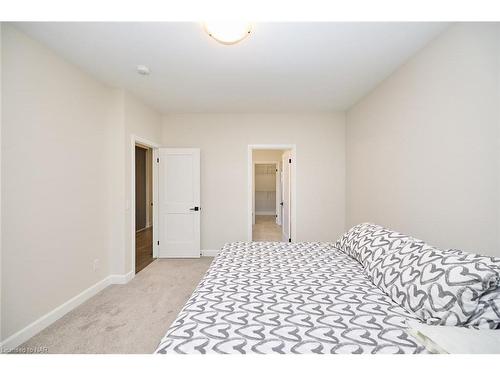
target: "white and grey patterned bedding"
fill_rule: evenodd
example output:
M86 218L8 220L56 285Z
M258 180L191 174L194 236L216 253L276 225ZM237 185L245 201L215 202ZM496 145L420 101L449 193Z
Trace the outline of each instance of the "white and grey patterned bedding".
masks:
M158 346L156 353L422 353L427 351L415 339L407 334L405 320L414 318L375 285L363 271L363 266L357 261L328 243L300 243L238 242L226 245L214 260L206 274Z
M362 223L355 226L342 235L334 246L363 264L365 272L376 286L385 292L397 303L416 318L429 325L448 325L482 329L500 329L500 258L475 254L456 249L442 250L417 239L371 223Z

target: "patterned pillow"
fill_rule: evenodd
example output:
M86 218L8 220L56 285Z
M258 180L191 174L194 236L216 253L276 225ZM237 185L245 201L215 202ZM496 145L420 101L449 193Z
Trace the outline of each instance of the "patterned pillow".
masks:
M442 251L449 255L455 256L460 257L460 260L469 260L474 262L478 262L485 263L490 267L495 269L500 272L500 258L465 252L465 251L457 249L447 249Z
M478 303L479 307L476 311L469 319L466 324L468 326L472 326L481 329L500 329L500 288L491 291L484 294L480 299Z
M336 242L335 247L347 254L361 263L366 267L368 263L372 263L385 254L390 251L394 251L399 249L412 238L402 234L371 223L363 223L355 226L348 231Z
M365 242L362 241L363 237L359 232L360 240L357 244L358 246L353 248L353 253L355 254L355 258L365 267L369 264L376 261L387 254L401 249L406 243L412 239L411 237L385 228L377 225L373 225L370 232L364 237Z
M357 238L357 234L361 228L366 225L371 225L368 223L363 223L355 226L351 228L342 235L336 242L334 246L338 249L344 252L344 253L349 254L351 248L353 243L356 239Z
M390 252L371 263L364 269L376 285L387 293L393 300L428 324L485 327L496 327L500 325L500 320L496 308L498 301L496 291L499 291L500 277L499 271L491 257L486 257L453 250L439 250L419 240L411 240L398 250Z
M466 324L469 326L473 326L482 329L482 328L489 329L500 329L500 288L497 288L482 295L478 302L479 307L473 315L468 320ZM447 249L446 252L450 254L462 256L462 258L483 263L495 270L500 274L500 258L469 253L456 249Z

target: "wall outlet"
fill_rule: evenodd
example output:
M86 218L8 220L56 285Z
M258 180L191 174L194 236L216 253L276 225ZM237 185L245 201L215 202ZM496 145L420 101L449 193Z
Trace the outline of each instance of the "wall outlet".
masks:
M96 272L99 268L99 259L95 259L93 262L93 271Z

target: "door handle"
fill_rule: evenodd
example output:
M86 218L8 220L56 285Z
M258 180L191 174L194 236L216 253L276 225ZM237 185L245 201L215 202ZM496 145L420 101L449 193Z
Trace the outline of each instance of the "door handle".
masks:
M201 211L201 208L197 206L194 207L189 209L191 211Z

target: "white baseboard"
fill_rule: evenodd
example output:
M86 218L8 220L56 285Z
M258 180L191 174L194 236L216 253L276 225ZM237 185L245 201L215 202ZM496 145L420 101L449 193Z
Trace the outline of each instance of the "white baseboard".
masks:
M220 250L201 250L201 256L206 257L214 257L218 254Z
M110 283L108 284L126 284L135 277L135 273L134 271L130 271L129 273L121 275L119 274L115 275L111 275L109 276L110 280Z
M17 332L13 334L0 343L0 353L9 352L25 342L74 309L84 302L94 296L108 286L112 284L125 284L136 275L133 271L123 275L110 275L80 293L57 307L51 311Z
M274 211L256 211L255 214L257 216L275 216L276 214L276 212Z

